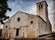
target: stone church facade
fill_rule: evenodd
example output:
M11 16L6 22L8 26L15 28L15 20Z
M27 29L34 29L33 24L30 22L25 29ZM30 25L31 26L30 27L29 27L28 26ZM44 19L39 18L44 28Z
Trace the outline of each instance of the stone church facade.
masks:
M46 2L47 1L42 1L40 2L39 2L35 5L37 5L37 14L39 15L34 15L23 12L19 11L14 15L10 18L9 17L8 21L6 21L4 25L2 26L4 26L2 32L3 35L1 35L5 38L36 38L40 35L47 34L51 33L52 31L51 25L48 18L48 6Z

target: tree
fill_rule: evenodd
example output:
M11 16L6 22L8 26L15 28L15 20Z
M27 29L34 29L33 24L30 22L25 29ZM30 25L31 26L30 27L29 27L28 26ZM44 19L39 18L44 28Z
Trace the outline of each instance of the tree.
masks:
M0 21L2 24L3 20L7 20L5 19L10 18L5 15L8 9L10 12L11 10L8 6L7 1L9 0L0 0Z

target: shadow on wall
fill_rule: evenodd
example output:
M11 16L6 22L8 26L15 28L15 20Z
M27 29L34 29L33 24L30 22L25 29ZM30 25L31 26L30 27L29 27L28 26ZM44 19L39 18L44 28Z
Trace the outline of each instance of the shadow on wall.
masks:
M2 35L2 29L0 29L0 38Z

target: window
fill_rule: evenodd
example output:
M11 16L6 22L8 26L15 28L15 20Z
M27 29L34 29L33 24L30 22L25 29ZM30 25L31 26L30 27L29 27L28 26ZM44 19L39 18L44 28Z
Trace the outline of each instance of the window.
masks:
M17 27L16 32L16 36L20 35L19 34L19 29Z
M40 6L39 4L39 8L40 10Z
M6 28L8 27L7 25Z
M17 20L19 23L20 19L20 18L18 18Z
M41 9L43 9L43 5L41 5Z
M9 27L9 29L10 29L10 28Z
M39 5L39 10L42 9L43 9L43 5Z
M33 24L33 21L31 21L31 24Z
M15 29L15 28L14 27L14 29Z

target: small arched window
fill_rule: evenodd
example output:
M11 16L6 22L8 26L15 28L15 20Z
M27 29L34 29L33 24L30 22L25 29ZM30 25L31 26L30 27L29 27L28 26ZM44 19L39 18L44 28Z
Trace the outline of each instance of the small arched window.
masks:
M39 5L39 10L42 9L43 9L43 5Z
M39 4L39 8L40 10L40 6Z
M6 28L8 27L7 25Z
M33 24L33 21L31 21L31 24Z
M10 29L10 28L9 27L9 29Z
M41 9L43 9L43 5L41 5Z

